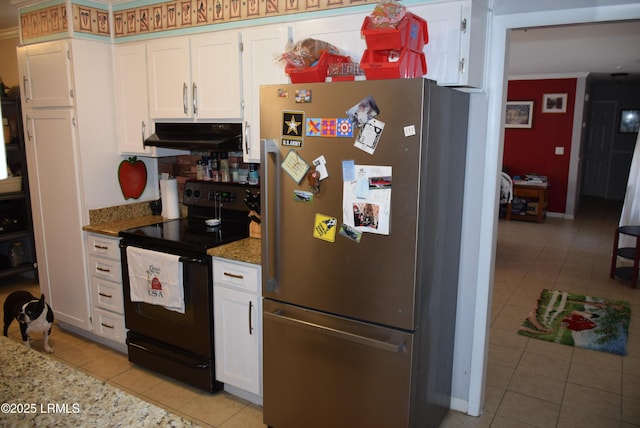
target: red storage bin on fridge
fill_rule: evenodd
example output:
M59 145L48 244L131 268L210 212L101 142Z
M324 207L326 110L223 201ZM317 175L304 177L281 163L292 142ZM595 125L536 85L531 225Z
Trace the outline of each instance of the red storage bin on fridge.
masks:
M317 62L316 65L308 67L298 67L287 64L285 67L285 71L289 76L292 83L301 83L324 82L327 75L329 64L336 63L347 63L352 61L350 57L323 52Z
M391 27L385 28L375 28L370 17L365 17L361 30L361 33L365 38L368 50L393 50L410 49L416 51L422 51L424 45L428 43L428 29L427 22L423 19L409 12L408 11L395 28Z
M364 52L360 65L366 76L367 80L405 78L416 78L424 76L427 72L427 67L425 54L408 49L404 49L400 51L390 50L371 50L367 49Z

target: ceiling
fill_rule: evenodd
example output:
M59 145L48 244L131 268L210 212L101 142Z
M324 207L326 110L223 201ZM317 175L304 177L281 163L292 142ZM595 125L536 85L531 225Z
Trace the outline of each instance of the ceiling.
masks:
M511 44L508 76L512 77L557 74L573 75L591 73L600 80L614 80L609 76L613 73L630 73L626 81L640 80L640 21L625 21L621 22L532 28L511 31ZM17 27L18 23L17 9L7 0L0 0L0 33L5 30Z
M510 77L528 75L561 74L591 73L600 80L613 80L610 75L616 73L630 73L626 80L640 79L640 21L622 21L610 23L587 24L521 29L511 31L508 73Z
M10 0L0 0L0 31L8 29L13 27L17 27L18 23L18 16L16 8L12 4L11 6Z

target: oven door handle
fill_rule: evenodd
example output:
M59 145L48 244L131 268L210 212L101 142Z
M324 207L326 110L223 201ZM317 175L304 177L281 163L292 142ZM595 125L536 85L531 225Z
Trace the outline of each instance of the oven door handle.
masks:
M166 354L138 343L134 343L128 340L127 341L127 345L131 347L136 348L142 351L162 358L168 360L176 362L180 364L186 365L192 368L197 369L209 369L209 364L202 362L195 362L183 361L173 358Z
M195 263L203 265L207 265L207 260L203 258L199 258L182 256L180 257L179 258L179 262L184 263Z

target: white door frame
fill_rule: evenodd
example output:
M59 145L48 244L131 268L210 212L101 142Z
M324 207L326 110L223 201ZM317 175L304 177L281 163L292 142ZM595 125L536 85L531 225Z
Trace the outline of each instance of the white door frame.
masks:
M475 187L480 193L480 197L466 193L465 203L478 203L481 209L476 260L478 261L477 270L469 269L475 274L475 278L466 277L463 268L459 295L468 292L476 295L472 333L471 356L469 371L467 413L473 416L479 416L482 412L487 356L492 287L495 262L495 245L497 234L497 201L499 186L498 174L502 160L504 130L502 125L504 113L503 108L506 98L506 65L508 61L508 52L509 30L518 28L637 19L640 19L640 3L632 4L588 7L566 10L546 11L508 15L494 16L491 22L491 30L488 42L486 95L484 113L476 110L476 115L488 115L485 137L484 177ZM459 307L458 318L461 322L461 315L467 308ZM467 220L467 226L471 227L472 220Z

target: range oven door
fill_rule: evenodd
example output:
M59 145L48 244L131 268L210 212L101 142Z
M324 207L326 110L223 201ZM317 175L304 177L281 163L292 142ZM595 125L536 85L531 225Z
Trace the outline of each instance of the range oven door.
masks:
M169 310L161 306L140 302L131 302L126 246L134 245L123 240L121 244L122 271L125 315L125 323L128 330L127 337L128 352L130 361L209 391L219 390L222 385L215 381L212 288L212 270L210 257L205 255L179 254L174 250L163 249L140 245L135 245L149 250L178 255L182 264L185 307L185 314Z

